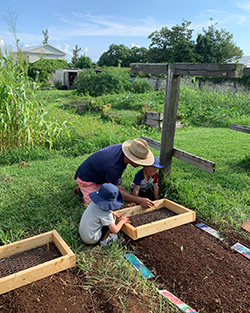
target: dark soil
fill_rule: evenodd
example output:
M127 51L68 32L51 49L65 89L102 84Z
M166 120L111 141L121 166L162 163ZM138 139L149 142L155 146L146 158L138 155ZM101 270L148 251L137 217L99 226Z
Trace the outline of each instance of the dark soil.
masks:
M130 216L129 219L131 223L132 226L136 227L140 226L157 221L171 217L177 215L177 214L167 208L164 207L162 208L151 211L146 212L142 214L138 214L133 216Z
M245 313L250 312L250 260L230 248L234 243L238 242L250 248L250 241L246 238L241 237L236 233L232 231L228 237L223 241L216 238L195 226L196 222L178 227L134 241L125 235L124 236L127 247L156 275L152 280L156 284L158 289L166 289L197 311L209 313L217 312L222 313L240 312ZM88 281L83 271L79 274L74 270L67 270L9 292L0 296L0 312L30 313L39 312L59 313L64 312L116 312L122 312L118 296L110 295L109 291L105 288L98 286L87 291L82 286ZM132 295L127 296L128 307L127 312L139 313L148 312L142 302Z
M204 312L209 313L214 312L227 313L238 312L245 313L250 312L250 260L231 248L234 243L239 242L249 248L250 244L249 240L241 238L238 234L231 232L231 236L222 240L218 239L195 226L196 223L181 226L134 241L130 241L130 247L134 249L137 257L146 265L149 270L155 274L156 282L159 286L158 289L166 289L194 309L200 312Z

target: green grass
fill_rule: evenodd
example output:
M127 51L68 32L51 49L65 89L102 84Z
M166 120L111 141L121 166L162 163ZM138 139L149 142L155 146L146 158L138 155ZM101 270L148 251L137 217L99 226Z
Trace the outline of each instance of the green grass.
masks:
M84 115L78 115L77 108L67 106L66 103L76 103L78 97L71 91L46 91L38 93L39 98L48 107L59 122L67 120L71 136L61 137L54 149L50 153L46 147L22 148L0 154L0 244L6 244L33 235L56 229L77 255L79 269L88 272L90 286L106 283L103 278L108 280L108 287L115 291L122 290L121 302L126 308L126 292L135 292L143 298L150 294L149 306L153 312L170 312L171 308L160 298L154 285L138 277L133 269L127 270L128 265L123 256L126 250L116 246L104 251L97 246L87 246L82 242L78 233L79 222L85 207L78 197L73 196L72 190L75 185L73 178L76 169L90 154L103 147L143 135L161 141L161 130L135 124L136 116L142 112L122 107L112 108L112 118L106 118L100 113L90 112ZM194 116L205 116L201 106L193 113L185 117L190 125L176 130L174 147L217 163L214 175L179 160L173 158L171 179L163 182L161 188L161 195L196 211L198 217L225 233L230 227L239 232L241 223L250 218L250 134L229 130L228 123L241 121L237 111L241 105L245 115L242 125L249 124L250 114L247 105L248 95L237 96L240 100L235 102L235 107L231 102L231 109L225 117L224 127L218 127L217 120L211 117L209 123L193 123ZM129 165L123 176L123 184L127 191L137 169ZM194 97L192 105L197 101L200 91L182 89L183 93L180 99ZM214 95L200 94L200 101L208 103L204 108L213 108ZM221 101L220 107L225 107L224 98L231 99L231 95L215 98ZM21 160L32 166L19 166ZM95 271L93 265L99 260L100 264ZM152 149L153 153L159 156L159 151ZM156 106L162 106L161 99ZM232 115L239 119L233 121ZM149 99L157 96L150 94ZM123 94L119 99L125 99Z

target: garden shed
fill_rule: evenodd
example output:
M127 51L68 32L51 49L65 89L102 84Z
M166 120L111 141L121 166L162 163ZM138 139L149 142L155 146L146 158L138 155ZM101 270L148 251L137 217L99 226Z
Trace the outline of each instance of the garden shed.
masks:
M63 89L72 89L73 83L75 78L80 70L81 69L75 69L65 68L61 68L63 69L59 69L55 70L55 77L54 82L59 82L62 86Z

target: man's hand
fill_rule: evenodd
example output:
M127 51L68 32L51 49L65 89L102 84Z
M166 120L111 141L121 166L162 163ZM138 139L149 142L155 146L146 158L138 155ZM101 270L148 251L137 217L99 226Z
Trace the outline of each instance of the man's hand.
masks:
M140 197L139 202L139 203L142 207L149 208L153 206L154 206L154 202L147 198L144 198Z

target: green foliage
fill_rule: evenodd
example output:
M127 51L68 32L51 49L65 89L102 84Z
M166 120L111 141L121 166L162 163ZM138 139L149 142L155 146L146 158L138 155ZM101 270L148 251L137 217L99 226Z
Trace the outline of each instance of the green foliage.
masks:
M152 92L154 90L152 85L150 83L146 78L136 78L133 80L132 87L132 92L135 93L139 93Z
M85 69L89 69L93 67L93 63L90 57L83 55L81 55L78 59L74 64L74 65L76 68Z
M27 76L27 64L19 59L19 64L13 64L13 58L10 56L1 58L0 63L0 139L0 151L7 150L17 147L26 146L47 145L51 149L59 138L61 133L65 127L66 122L60 124L55 120L46 118L47 112L36 99L36 93L37 85Z
M80 46L79 48L78 45L75 45L75 48L73 50L73 56L71 62L74 68L75 66L75 65L78 61L79 57L79 53L81 50Z
M152 33L148 36L148 39L151 39L151 43L149 47L149 62L157 63L164 62L174 63L177 62L195 62L194 49L194 44L192 38L193 29L189 29L191 22L183 21L180 27L178 24L170 29L163 27L160 31L156 31Z
M230 61L230 60L239 58L243 55L243 51L238 47L237 47L233 41L233 35L228 32L224 29L216 30L216 22L214 25L211 18L211 24L207 30L203 28L203 34L198 34L196 41L196 44L192 39L193 29L190 29L191 22L185 21L182 22L181 26L177 24L170 29L164 27L159 31L155 31L149 35L148 39L151 39L151 43L149 47L148 62L157 63L165 62L172 63L181 62L204 63L221 63Z
M116 72L108 70L104 70L100 73L96 73L92 70L84 70L78 74L74 82L73 86L77 93L80 94L89 95L94 97L99 96L105 94L110 94L119 93L123 92L129 88L129 76L121 72Z
M57 69L62 68L66 68L69 66L66 60L61 60L45 59L41 59L37 61L28 65L28 75L35 80L40 82L47 83L50 78L50 74L54 72Z
M237 123L241 124L244 120L245 125L250 125L250 98L249 93L245 93L243 92L232 94L228 92L210 90L201 90L197 87L191 87L186 85L182 85L181 88L178 108L179 112L184 114L186 121L190 124L197 126L229 127L230 123Z
M99 59L98 64L98 65L102 67L105 66L112 66L117 67L115 66L129 67L131 62L132 63L144 63L147 61L147 57L148 49L147 49L143 47L134 47L130 49L122 44L123 45L117 45L113 44L109 47L108 51L103 53Z
M42 43L45 44L49 43L48 42L49 37L48 34L48 30L47 28L44 32L42 29L43 36L44 34L44 39Z
M224 29L218 30L216 27L217 23L213 24L213 20L211 18L211 24L206 31L205 27L202 29L204 34L198 34L196 42L195 50L196 56L197 61L201 63L221 63L231 61L239 58L243 56L243 51L238 47L237 47L233 41L233 35L228 32Z

